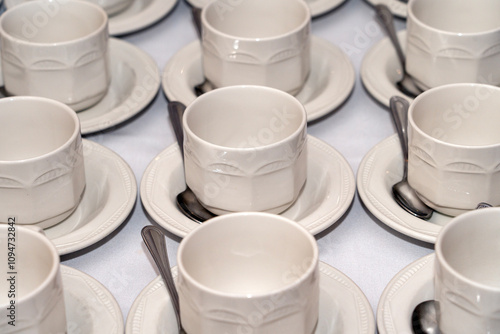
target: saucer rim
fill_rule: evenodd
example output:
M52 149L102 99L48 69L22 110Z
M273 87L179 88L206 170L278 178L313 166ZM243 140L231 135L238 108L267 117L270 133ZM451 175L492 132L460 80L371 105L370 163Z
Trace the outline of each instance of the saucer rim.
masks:
M364 87L372 97L384 106L389 107L389 101L392 96L396 95L407 99L410 104L413 100L413 98L402 93L396 86L396 83L386 76L387 66L395 66L394 71L396 74L401 75L402 69L393 47L388 37L384 37L370 48L363 57L360 69L360 76ZM406 30L404 29L397 32L403 52L405 51L406 34ZM386 94L379 88L386 87L390 92Z
M308 155L312 153L310 147L314 147L332 159L338 162L340 168L336 172L341 174L343 184L338 189L340 201L333 211L329 207L329 211L309 223L306 227L301 223L312 214L300 220L295 220L308 230L313 236L334 225L347 211L354 199L355 194L356 182L352 168L343 155L332 146L318 138L308 135ZM150 162L143 174L140 184L140 196L142 204L145 210L156 223L171 233L181 238L185 237L189 232L200 225L192 221L181 213L183 220L180 222L170 216L166 217L161 217L166 215L163 211L158 212L154 204L154 192L151 188L153 181L150 179L162 158L164 155L166 161L170 161L175 160L180 161L180 155L177 143L174 143L163 150ZM172 206L176 207L176 212L180 212L173 203ZM186 227L185 223L194 227ZM184 231L177 227L182 226ZM332 172L330 166L328 173ZM186 228L190 230L185 232Z
M397 0L366 0L370 5L374 6L381 3L387 5L393 15L402 19L406 19L407 17L407 4L401 1Z
M99 233L93 233L77 241L73 241L69 243L63 241L69 237L74 231L59 237L50 239L55 245L59 255L64 255L78 251L95 244L109 235L119 227L123 223L133 210L137 197L137 184L135 176L132 170L125 160L115 152L104 146L90 140L82 139L84 150L92 149L92 153L101 154L106 154L109 158L113 159L115 164L119 170L124 180L127 178L126 182L129 188L129 194L126 202L121 202L117 207L120 211L114 211L112 216L104 221L98 221L99 215L88 221L84 226L91 224L96 224L96 230ZM72 216L68 217L59 224L65 224L63 223ZM84 159L90 159L91 155L87 155Z
M372 171L372 166L376 165L376 161L387 165L391 159L397 156L401 156L402 162L402 155L397 134L393 134L379 142L367 152L361 161L357 173L357 190L361 200L368 210L383 223L392 229L415 239L434 244L442 226L434 223L417 218L408 213L394 202L393 210L384 206L373 194L368 195L367 185L373 177L368 178L367 174ZM393 155L384 159L374 159L379 150L386 145L394 146L394 150L389 150ZM434 211L433 215L443 220L451 220L451 218ZM417 230L412 228L411 223L423 224L424 229L420 228ZM433 226L433 229L427 230L424 228Z
M406 266L393 277L386 286L383 291L377 306L376 318L377 322L377 328L380 334L410 334L413 332L410 327L411 318L411 314L407 314L408 324L407 332L401 331L402 329L398 328L394 328L394 324L392 320L394 317L388 304L393 295L402 289L415 289L416 283L412 285L416 279L414 274L420 274L424 276L420 278L420 285L428 285L431 287L425 292L432 296L434 292L433 283L432 285L435 259L435 253L431 253L414 261ZM415 305L412 309L419 303L429 299L423 296L417 295L413 301ZM409 305L410 301L406 300L408 304L402 305L398 305L398 310L404 310ZM416 294L421 291L415 291Z
M340 288L349 290L355 296L356 304L356 308L358 312L358 326L360 329L359 334L371 334L375 333L376 325L373 310L366 296L356 283L344 273L332 266L320 260L319 265L320 276L333 282ZM138 316L141 317L145 310L139 311L140 304L146 295L155 291L164 285L161 276L157 276L143 288L132 304L126 319L125 334L136 334L141 333L141 322ZM177 266L172 266L172 273L175 279L177 276ZM345 318L349 316L343 312L339 312ZM322 283L326 285L322 279L320 279L320 292ZM168 299L171 299L163 288L163 290Z
M134 101L133 103L134 107L129 107L127 112L118 112L122 106L126 105L131 95L126 96L124 100L118 105L113 107L105 113L96 117L81 121L81 133L84 135L110 128L123 122L129 119L145 109L158 93L161 84L159 68L153 58L148 54L133 44L117 38L110 37L109 41L110 55L113 50L117 57L110 57L110 62L122 62L131 67L135 75L135 80L134 88L143 77L146 72L145 68L152 68L155 72L155 88L148 90L144 90L148 93L140 102ZM91 107L87 109L77 112L77 116L83 115L86 111L90 111L95 107ZM132 62L127 60L132 54L136 61ZM117 82L112 78L111 82ZM147 75L152 75L148 71ZM95 105L98 106L100 102Z
M342 4L348 0L317 0L307 4L310 6L311 16L313 19L334 10ZM204 0L185 0L190 6L200 8L206 5L210 1ZM317 5L311 5L311 4L320 3Z
M75 282L77 286L81 286L85 283L95 294L95 299L102 302L110 312L115 314L114 321L115 319L116 330L114 333L119 334L124 333L124 319L123 314L119 305L112 293L101 283L93 277L77 269L61 264L60 268L63 284L63 293L70 292L83 298L79 298L88 301L88 295L84 295L81 293L83 289L74 288ZM95 304L88 303L89 308L92 308ZM72 280L73 284L68 284L68 280ZM87 334L99 334L99 330L96 332ZM69 321L73 320L75 323L74 319L66 319ZM109 334L108 332L100 334Z
M108 25L109 33L112 36L119 36L139 31L152 25L159 21L172 11L180 0L152 0L151 4L140 11L133 14L136 14L125 19L120 19L120 14L126 13L127 9L110 17Z
M334 84L338 86L338 92L333 92L326 89L323 95L328 97L328 101L315 109L308 108L308 104L318 100L318 97L308 102L301 102L306 109L307 117L307 121L310 122L318 119L337 110L350 96L355 87L356 79L356 72L350 59L340 47L323 38L313 35L311 38L311 50L316 49L323 53L327 53L329 57L325 57L330 65L329 72L329 78L334 78ZM179 82L185 83L185 76L181 75L174 75L182 72L187 72L186 68L192 68L197 61L201 62L201 46L199 41L195 40L178 50L167 62L161 76L162 88L164 93L169 101L179 101L188 106L196 97L194 92L191 88L180 87ZM311 60L313 67L316 63L314 60L315 54L313 53ZM341 70L343 75L338 75ZM300 96L300 92L295 96ZM202 73L198 74L202 77ZM179 77L183 79L179 81ZM189 94L189 98L185 97Z

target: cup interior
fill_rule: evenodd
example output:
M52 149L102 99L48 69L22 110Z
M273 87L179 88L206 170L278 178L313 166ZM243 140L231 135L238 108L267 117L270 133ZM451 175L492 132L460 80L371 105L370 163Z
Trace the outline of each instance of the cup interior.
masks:
M293 226L294 222L289 221L266 214L234 214L219 217L197 229L181 242L178 258L178 262L188 276L195 282L205 289L211 290L216 293L251 297L256 295L279 291L291 285L300 279L304 274L313 270L317 260L317 250L314 239L307 232Z
M498 109L500 102L500 88L486 85L462 84L453 84L435 88L425 92L415 99L410 107L409 116L409 121L414 127L433 139L454 145L479 146L496 145L500 144L500 131L498 131L498 125L500 121L500 113Z
M410 11L412 16L423 24L435 29L453 33L476 33L494 30L500 28L500 2L495 0L478 0L474 1L464 0L442 0L438 1L432 0L415 0L410 2Z
M6 98L0 100L0 161L16 161L39 157L54 151L60 148L70 141L73 137L79 133L79 126L78 119L74 111L61 103L41 98L20 98Z
M213 145L236 149L261 147L280 142L302 130L306 122L306 116L304 108L295 98L288 94L271 88L252 86L234 86L215 90L200 97L191 104L186 111L184 122L185 129L203 141Z
M7 293L12 290L15 294L15 298L17 302L21 302L50 282L56 274L59 264L59 257L54 247L46 237L37 232L20 227L15 227L15 234L9 234L8 225L3 223L0 227L0 244L6 250L2 250L2 256L0 263L5 270L4 277L0 282L0 289L5 292L0 295L0 305L6 305L14 298ZM7 271L9 263L14 263L15 280L12 282L7 279L11 277ZM13 243L15 246L14 256L8 253L8 246L12 247ZM11 283L15 283L15 288L11 287Z
M450 222L453 226L444 230L442 235L437 245L445 262L458 274L470 280L496 289L500 289L500 267L498 264L500 257L500 244L498 240L500 233L500 210L480 209L480 211L472 212L466 216L455 218L456 222Z
M211 2L206 8L204 15L206 22L208 26L223 34L243 38L266 38L280 36L295 31L309 23L310 15L307 5L303 1L291 0L257 0L247 1L241 0L232 2L220 1Z
M84 1L66 1L45 0L41 1L28 1L8 10L1 21L1 27L2 33L19 40L32 43L40 43L44 44L69 42L83 38L95 33L103 28L107 22L107 16L105 12L97 6Z

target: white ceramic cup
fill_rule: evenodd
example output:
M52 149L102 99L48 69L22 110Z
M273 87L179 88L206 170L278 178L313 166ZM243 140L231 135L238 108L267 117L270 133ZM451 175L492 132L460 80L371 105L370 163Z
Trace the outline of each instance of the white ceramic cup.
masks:
M36 224L44 229L58 223L72 213L79 203L85 187L85 179L82 142L80 132L80 124L75 112L67 106L57 101L38 97L13 97L0 99L0 223L6 223L9 216L17 216L20 224Z
M204 206L216 214L244 211L262 211L274 213L282 212L295 201L306 180L307 174L307 118L305 110L301 103L291 95L276 89L260 86L232 86L214 90L199 97L187 107L183 117L185 169L186 182Z
M247 1L243 0L231 1L216 0L211 2L204 7L202 13L202 25L203 69L205 77L216 87L244 84L270 86L294 94L300 91L308 76L310 69L310 24L311 16L308 4L302 0L257 0Z
M70 0L37 0L25 2L6 11L0 18L0 26L2 73L5 89L11 95L41 96L53 99L66 104L76 111L86 109L101 100L107 92L110 81L108 65L108 16L101 7L86 1Z
M447 224L439 234L435 247L436 252L435 273L435 297L438 307L438 321L441 332L445 334L498 333L500 328L500 268L499 264L500 254L500 208L488 208L472 211L456 217Z
M493 0L410 0L408 5L406 55L406 70L415 79L418 86L424 90L446 84L468 82L475 83L500 84L500 19L500 2Z
M96 4L102 7L109 16L112 16L117 14L121 12L130 6L133 2L133 0L85 0ZM62 1L66 1L64 0L59 0Z
M498 125L500 123L500 88L488 85L476 84L450 84L431 89L419 95L410 106L408 132L409 138L408 181L425 203L439 212L453 216L476 208L478 203L483 202L496 206L500 205L500 133Z
M178 286L182 324L188 334L234 333L245 333L262 334L267 333L312 334L318 319L319 291L318 249L314 237L297 223L276 214L255 213L238 213L216 217L207 221L184 238L179 247L177 260L179 273Z
M18 226L12 219L9 224L0 224L0 266L4 274L0 282L0 332L5 334L12 333L35 334L43 333L62 334L67 332L65 309L59 257L57 250L50 240L42 234L26 227Z

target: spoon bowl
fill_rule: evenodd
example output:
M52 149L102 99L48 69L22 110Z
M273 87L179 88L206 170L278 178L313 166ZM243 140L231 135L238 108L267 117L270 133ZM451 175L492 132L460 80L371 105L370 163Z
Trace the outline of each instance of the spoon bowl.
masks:
M408 114L409 102L405 99L399 96L395 96L390 99L390 107L391 113L400 141L403 154L403 159L404 163L403 170L403 176L401 181L393 185L392 189L395 200L401 207L409 213L421 219L427 220L432 216L433 210L426 205L418 196L415 191L410 185L407 180L408 166L408 138L407 134Z
M396 83L397 88L404 94L409 97L414 98L422 92L422 91L415 83L412 77L406 72L405 67L405 56L403 52L395 29L393 20L393 16L390 10L386 5L382 4L375 5L375 8L377 17L382 25L394 47L402 68L402 76L401 80Z
M177 205L183 214L195 222L201 223L215 216L215 215L204 207L198 200L196 196L186 184L186 189L176 196ZM180 102L173 101L168 103L168 110L171 122L182 157L184 157L183 143L184 139L182 124L182 116L186 106Z
M423 302L422 302L416 306L412 314L412 326L413 334L441 334L437 324L437 317L435 301L433 300L428 300Z

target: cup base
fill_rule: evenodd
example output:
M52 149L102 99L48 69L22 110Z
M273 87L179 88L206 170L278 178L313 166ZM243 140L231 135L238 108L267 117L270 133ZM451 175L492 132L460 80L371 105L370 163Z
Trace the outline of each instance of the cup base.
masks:
M454 208L442 206L436 204L430 201L419 193L417 193L418 197L428 206L434 210L444 215L446 215L452 217L459 216L459 215L470 211L476 209L474 208L467 209L463 208Z

